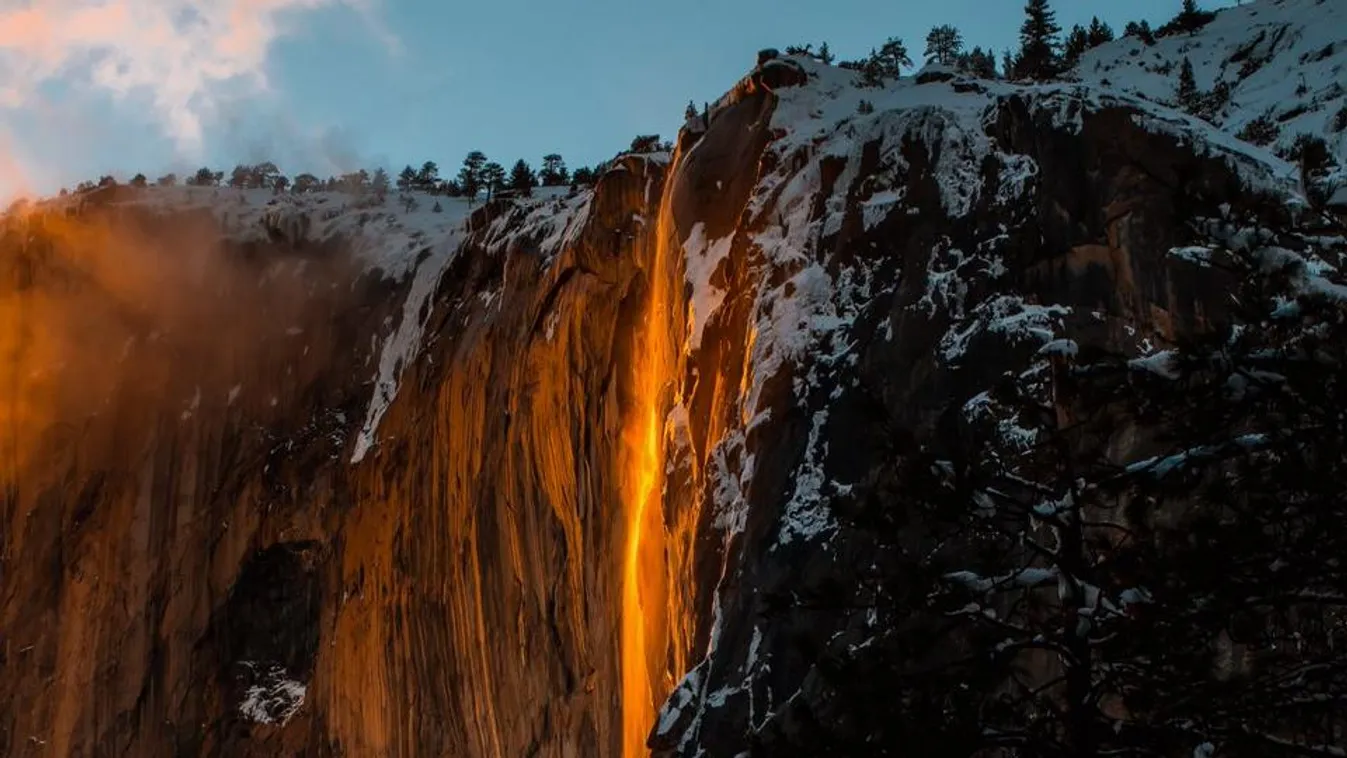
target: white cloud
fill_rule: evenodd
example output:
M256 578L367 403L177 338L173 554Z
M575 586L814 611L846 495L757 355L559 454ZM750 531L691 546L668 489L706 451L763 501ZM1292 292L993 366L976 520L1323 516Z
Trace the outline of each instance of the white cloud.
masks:
M268 51L277 40L293 30L296 13L343 5L361 14L390 49L397 44L374 20L370 0L0 0L0 108L30 108L41 101L43 88L50 85L101 90L120 98L146 98L164 131L184 153L200 150L204 130L228 95L264 93L269 87L266 69Z

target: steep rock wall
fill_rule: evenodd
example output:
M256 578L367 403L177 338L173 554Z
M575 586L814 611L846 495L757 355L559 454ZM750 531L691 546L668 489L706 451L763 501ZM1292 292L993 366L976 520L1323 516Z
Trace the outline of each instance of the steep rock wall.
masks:
M657 754L736 756L753 745L799 746L830 706L813 673L828 646L854 643L888 619L857 610L801 607L790 599L856 586L876 561L878 537L837 517L861 498L894 435L917 440L1054 334L1131 350L1202 323L1217 306L1218 285L1165 259L1192 189L1214 208L1263 157L1196 151L1200 128L1078 91L951 80L880 91L856 89L849 73L776 61L748 78L682 137L676 156L625 156L592 193L553 203L495 204L476 211L465 234L425 250L414 273L397 285L347 262L339 245L294 247L306 227L292 224L233 256L224 279L190 278L191 339L157 342L155 326L179 321L178 303L129 321L98 344L137 337L131 364L104 350L84 369L121 393L93 409L80 382L58 384L58 413L32 418L9 441L40 439L39 455L10 464L0 559L0 666L0 753L22 755L622 756L625 714L641 712ZM643 588L643 661L625 660L633 418L650 408L659 422L659 504L635 557ZM6 271L6 308L46 291L26 262ZM651 702L624 702L623 666L644 668ZM675 347L652 382L638 376L655 337ZM413 319L419 341L387 362L392 335ZM33 245L18 231L5 244L27 262ZM6 346L28 361L35 342ZM61 337L84 335L88 325L72 322ZM11 378L12 399L34 389ZM219 233L196 225L187 239ZM157 226L141 237L173 239ZM859 101L887 97L868 113Z
M341 594L332 646L324 651L320 689L333 739L350 755L615 755L617 715L617 561L623 536L616 469L625 363L630 363L630 328L636 319L641 277L637 265L648 253L651 235L646 222L658 202L662 165L634 158L605 176L589 207L588 221L554 260L529 237L493 244L490 227L473 238L442 279L425 351L404 374L404 385L381 430L381 446L357 472L357 507L342 528Z
M358 380L369 357L364 324L385 316L388 288L376 276L356 279L337 249L314 247L298 255L285 246L234 247L201 242L219 238L213 220L189 215L172 219L93 209L75 216L49 214L8 221L4 243L5 399L5 487L0 522L0 656L5 684L0 690L0 753L7 755L156 755L250 753L239 746L240 712L253 688L270 692L277 680L307 682L317 653L324 584L319 569L330 553L335 514L350 505L340 464L348 418L355 418L367 398ZM275 720L295 698L282 698L258 717Z
M875 120L854 116L833 133L775 131L759 164L755 187L737 226L707 236L731 240L718 255L727 294L688 363L713 367L749 342L745 385L731 404L739 414L710 441L719 470L692 477L713 516L701 538L724 562L702 559L697 586L716 587L704 657L665 704L651 743L660 756L804 755L829 748L824 734L864 742L863 728L837 707L819 669L830 653L868 643L875 631L904 621L864 602L864 587L885 571L890 536L847 517L869 499L902 497L881 487L893 447L935 444L952 415L968 412L965 403L1010 371L1020 370L1053 338L1071 338L1082 347L1140 354L1198 329L1220 313L1225 283L1167 256L1187 236L1183 220L1241 196L1249 179L1240 156L1196 152L1184 135L1149 127L1134 104L1096 101L1073 90L1007 91L956 81L925 86L953 94L986 95L975 118L920 104ZM807 95L786 94L777 111L794 107L819 108ZM901 539L919 546L923 527L913 521ZM1128 455L1126 430L1119 430L1119 455ZM695 166L695 147L682 168Z

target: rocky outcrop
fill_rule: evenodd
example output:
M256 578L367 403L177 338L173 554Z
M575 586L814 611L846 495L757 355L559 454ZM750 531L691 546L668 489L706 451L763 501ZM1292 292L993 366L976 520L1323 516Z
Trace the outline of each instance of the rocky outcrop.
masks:
M722 427L715 460L728 468L686 484L706 490L706 509L722 515L706 524L708 552L699 563L698 587L716 588L706 656L666 703L652 744L658 755L808 754L841 737L864 743L819 676L818 665L835 649L864 644L873 631L898 622L872 607L819 605L808 598L842 598L875 579L889 535L846 518L859 502L896 495L875 488L894 445L933 445L950 415L1008 371L1020 370L1050 339L1067 336L1084 349L1142 353L1219 318L1224 284L1216 277L1171 260L1168 251L1186 240L1185 219L1241 197L1244 183L1224 158L1197 154L1175 136L1146 129L1128 104L1094 105L1072 93L994 95L973 125L934 111L893 117L897 123L839 129L849 146L841 156L825 136L802 148L787 135L768 145L759 163L754 200L776 188L766 203L745 202L739 224L707 234L734 240L720 264L729 293L689 360L699 378L744 352L744 334L755 335L748 381L760 386L731 403L736 421ZM814 270L814 297L830 301L797 327L817 331L792 361L773 364L761 336L786 326L773 311L799 291L801 273ZM798 225L808 230L774 260L771 245L779 234ZM694 148L674 176L677 184L699 171ZM694 401L689 419L707 419L708 412ZM869 215L877 199L887 203L882 213Z
M705 131L683 134L676 156L625 156L588 193L485 207L440 242L410 236L415 262L386 278L347 254L353 241L287 209L263 214L255 237L170 258L176 241L218 237L216 216L104 220L95 209L34 234L37 217L12 222L4 242L3 307L22 337L7 345L8 459L0 527L0 754L13 755L621 756L624 719L637 718L657 755L737 756L754 746L807 745L812 721L831 708L815 667L829 646L854 643L885 620L861 609L804 607L784 600L857 583L875 565L877 535L843 517L884 463L884 443L929 438L948 415L1055 336L1135 352L1218 317L1220 282L1169 260L1191 201L1215 209L1249 182L1273 184L1282 165L1267 155L1204 145L1205 127L1136 102L1063 87L1020 88L958 77L861 91L850 72L774 58L715 105ZM635 458L650 441L658 507L645 522L632 518ZM624 657L632 606L643 611L641 661ZM641 669L651 697L634 703L623 673ZM658 435L633 441L635 418L654 411ZM108 246L128 251L133 271L106 264ZM668 361L647 361L663 340L673 347Z

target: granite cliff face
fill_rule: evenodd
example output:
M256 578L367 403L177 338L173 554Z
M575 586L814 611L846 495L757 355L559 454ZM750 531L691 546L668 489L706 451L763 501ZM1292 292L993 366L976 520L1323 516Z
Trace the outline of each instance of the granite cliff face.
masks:
M234 217L129 197L10 216L4 239L6 485L0 527L0 747L1 755L727 756L801 742L829 703L813 672L828 646L856 644L889 620L870 610L779 602L861 583L875 565L878 535L842 517L882 470L884 440L929 438L944 418L1058 337L1142 355L1219 315L1223 283L1166 255L1185 240L1184 221L1255 188L1289 187L1290 166L1203 123L1125 94L1074 84L1021 87L936 72L880 90L857 88L852 73L793 59L768 62L682 131L675 154L623 155L590 192L480 207L452 228L397 238L402 258L370 261L362 252L388 233L377 208L356 222L291 199Z

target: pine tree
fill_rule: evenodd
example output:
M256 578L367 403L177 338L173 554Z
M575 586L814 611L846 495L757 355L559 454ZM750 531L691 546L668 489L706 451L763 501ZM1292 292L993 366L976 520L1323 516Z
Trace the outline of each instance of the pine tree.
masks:
M1072 68L1077 64L1081 56L1090 47L1088 33L1085 28L1079 25L1074 25L1063 44L1062 63L1065 68Z
M148 186L148 178L142 173L137 173L129 182L130 186L137 188L144 188Z
M1004 78L1012 80L1015 76L1015 72L1017 63L1015 55L1010 49L1003 51L1001 65L1001 73Z
M818 60L827 65L832 65L835 59L835 57L831 51L827 42L825 40L820 47L817 56Z
M962 68L973 75L985 79L995 79L997 75L995 61L991 51L985 51L980 47L976 47L963 57L961 64Z
M377 198L381 201L387 196L390 188L390 179L387 171L383 168L379 166L374 173L371 180L371 188Z
M566 184L568 179L568 172L564 160L560 154L552 153L544 156L542 166L538 174L542 186L562 186Z
M457 178L464 195L471 201L475 199L483 187L481 172L483 167L487 162L485 154L480 151L471 151L465 158Z
M902 67L911 67L913 64L906 47L901 38L891 37L881 47L877 55L877 59L880 65L880 75L884 77L899 78Z
M659 148L659 134L651 134L649 135L639 135L634 137L629 148L629 152L638 154L658 152Z
M507 174L504 168L499 163L492 161L484 164L481 169L481 184L487 191L487 202L491 201L494 196L504 187Z
M685 110L685 121L691 122L697 119L699 115L699 111L696 107L694 102L690 100Z
M294 178L293 187L293 192L300 194L319 190L322 186L322 181L317 177L310 173L301 173Z
M594 184L595 180L595 176L593 170L587 167L582 167L575 170L572 176L573 185L578 186L590 186Z
M1111 27L1107 23L1103 22L1097 17L1093 17L1087 31L1088 43L1089 47L1095 47L1114 40L1114 33Z
M272 189L281 172L274 162L265 161L250 167L249 187L262 189Z
M1215 13L1200 10L1195 0L1183 0L1181 10L1177 16L1161 30L1162 34L1181 32L1191 33L1201 28L1214 18Z
M1139 22L1128 22L1124 29L1124 36L1132 36L1137 38L1147 46L1155 44L1155 36L1148 22L1143 20Z
M1193 68L1190 60L1186 55L1181 64L1178 82L1176 90L1176 103L1178 107L1190 113L1194 113L1199 107L1199 93L1197 87Z
M433 190L439 180L439 170L437 164L433 161L426 161L417 173L415 186L418 190L429 192Z
M1028 0L1025 10L1026 18L1020 29L1021 44L1016 63L1015 77L1037 80L1046 80L1056 76L1059 71L1059 63L1057 55L1058 36L1062 30L1055 20L1055 13L1048 5L1047 0Z
M952 65L957 61L963 50L963 40L960 33L955 27L946 24L933 27L928 34L926 40L925 58L927 63L939 63L945 65Z
M416 185L417 173L415 169L410 165L406 165L400 173L396 182L397 189L402 192L410 191Z
M514 164L510 173L509 182L510 189L520 196L530 196L534 187L538 185L538 179L531 167L521 158Z

